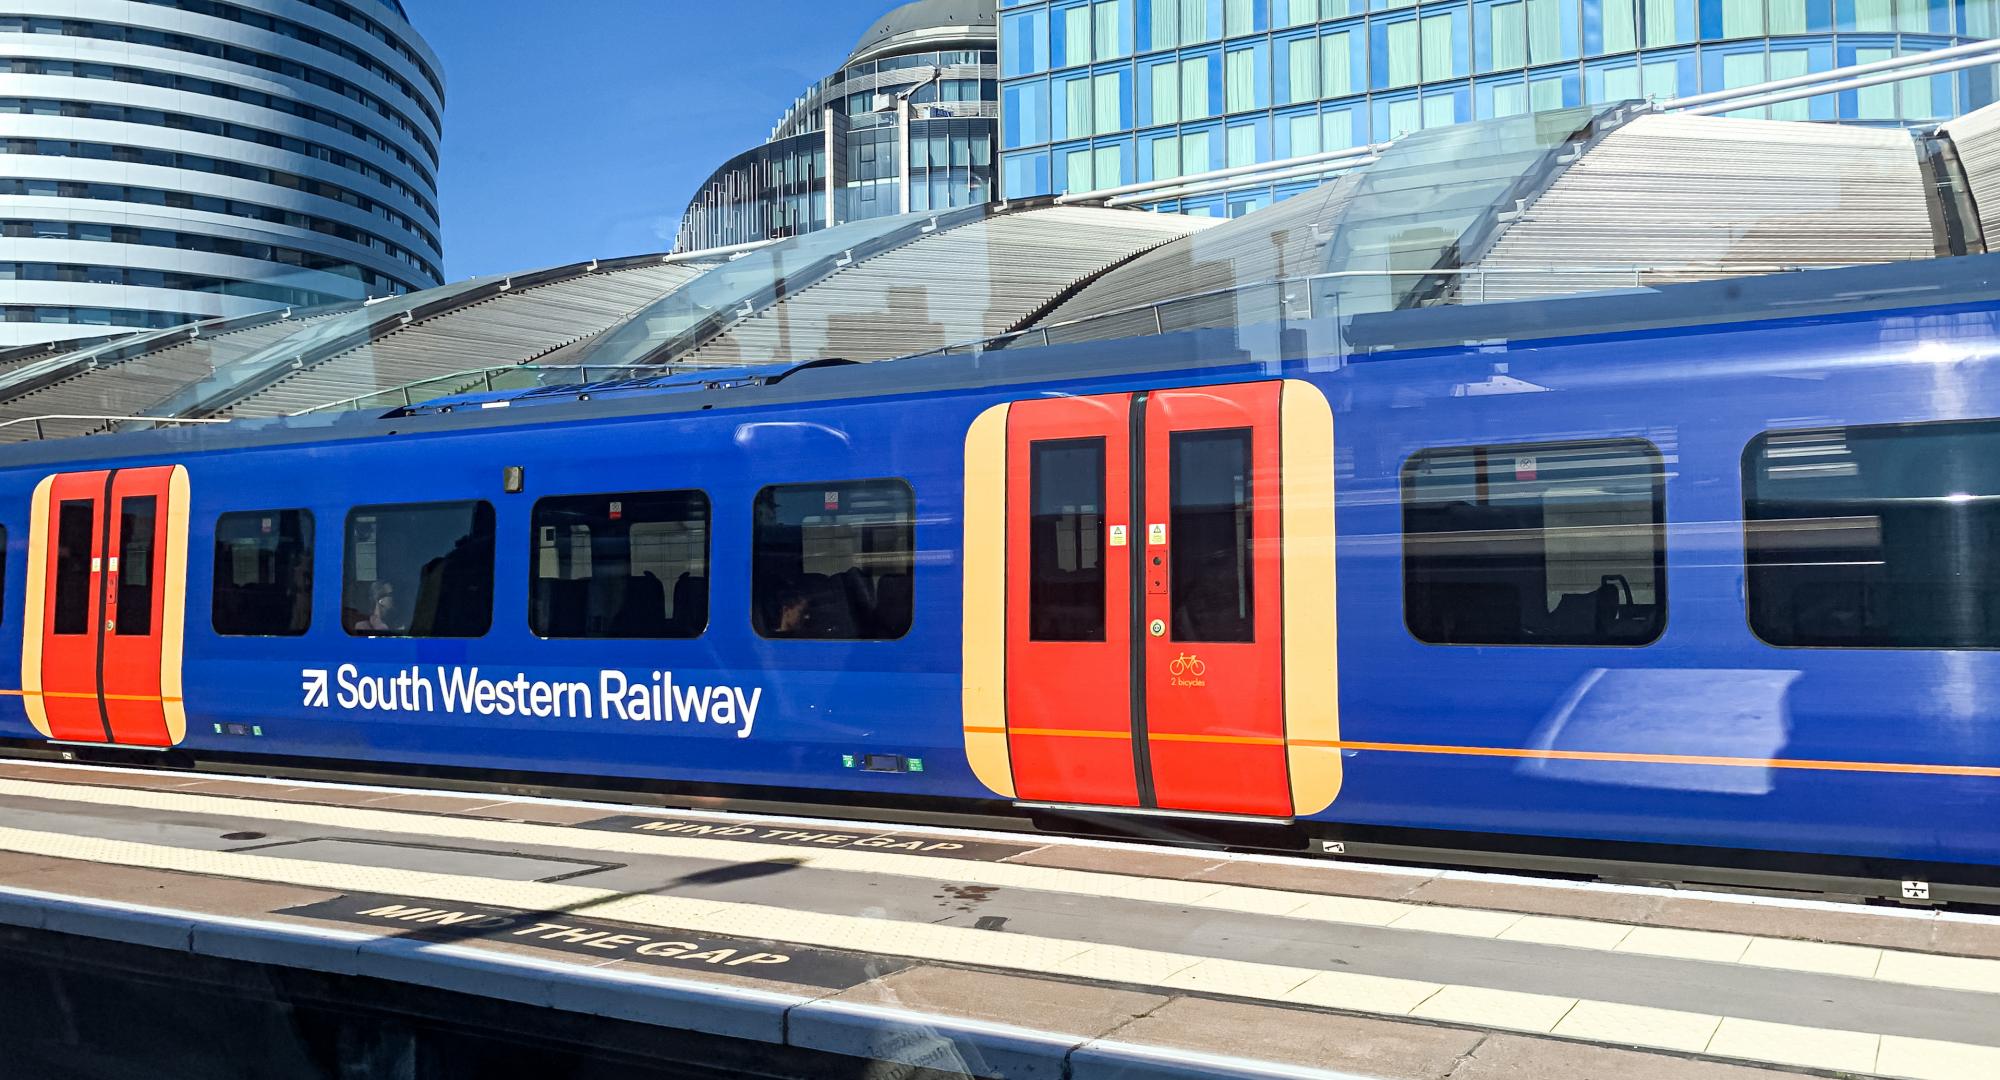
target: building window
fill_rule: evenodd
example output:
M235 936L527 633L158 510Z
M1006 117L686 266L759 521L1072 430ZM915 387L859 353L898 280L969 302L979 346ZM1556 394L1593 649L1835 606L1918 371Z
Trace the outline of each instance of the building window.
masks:
M1093 5L1094 40L1093 59L1097 61L1113 60L1131 55L1133 51L1133 23L1130 12L1130 0L1097 0Z
M534 633L544 638L621 638L674 639L699 637L708 624L710 508L707 496L698 490L553 497L539 500L533 509L529 623Z
M1224 9L1226 34L1231 37L1263 32L1268 29L1267 10L1265 0L1225 0Z
M1224 103L1226 112L1234 113L1269 107L1268 43L1260 41L1252 45L1230 50L1225 56L1225 84Z
M1467 75L1466 38L1465 28L1466 12L1464 7L1437 14L1423 14L1419 21L1422 59L1422 79L1427 83ZM1531 25L1531 42L1538 27ZM1547 4L1552 12L1557 5Z
M352 636L466 638L483 636L491 626L494 553L494 512L490 503L481 501L359 507L347 517L342 622Z
M1130 130L1133 126L1131 83L1131 72L1128 66L1094 75L1091 81L1095 122L1094 134L1106 134Z
M1642 16L1643 44L1647 49L1693 42L1696 25L1695 4L1690 0L1640 0Z
M1321 57L1319 39L1310 36L1280 42L1276 55L1277 65L1276 78L1278 103L1293 104L1315 101L1321 97Z
M1377 89L1415 85L1421 78L1420 26L1415 18L1406 18L1393 22L1373 21L1371 28L1374 39L1372 85Z
M1049 84L1044 79L1009 85L1004 89L1005 136L1006 149L1050 142Z
M1664 627L1666 600L1663 523L1665 479L1659 450L1643 440L1604 441L1469 447L1425 451L1411 457L1402 474L1406 622L1414 637L1432 644L1640 646L1656 640Z
M1278 28L1290 28L1314 22L1319 18L1319 0L1271 0L1273 11L1273 23Z
M908 633L913 618L914 494L902 480L872 480L774 486L763 489L756 498L753 517L752 618L754 627L763 637L835 640L897 639Z
M1183 59L1180 65L1180 89L1181 93L1180 116L1181 121L1197 121L1216 116L1216 103L1221 100L1222 82L1222 67L1220 54L1212 53Z
M1170 49L1182 44L1203 40L1198 31L1195 36L1182 40L1183 0L1138 0L1138 16L1139 22L1138 41L1142 50L1151 51ZM1197 16L1204 0L1187 0L1186 4Z
M1743 457L1748 601L1751 628L1765 641L1777 646L1843 648L2000 649L2000 499L2000 420L1971 421L1769 432L1752 441Z
M1094 98L1093 81L1087 73L1078 73L1071 76L1058 77L1054 81L1057 105L1051 134L1052 140L1059 141L1088 137L1093 134L1093 104Z
M1181 119L1180 62L1170 57L1161 61L1143 63L1139 69L1139 124L1148 127L1161 124L1173 124Z
M1029 637L1037 641L1105 641L1107 620L1105 490L1106 443L1104 438L1035 442L1030 449L1030 561Z
M1049 13L1045 8L1003 15L1000 53L1003 60L1002 77L1039 73L1049 69Z
M1046 150L1034 153L1006 155L1003 160L1004 198L1022 198L1051 193L1050 156Z
M228 636L298 636L307 632L311 620L314 522L310 511L294 509L225 513L216 521L212 624L217 634Z
M1636 0L1585 0L1584 33L1584 51L1590 55L1631 52L1637 48L1637 35Z
M1324 35L1321 39L1323 72L1321 81L1324 98L1340 98L1357 91L1365 85L1365 38L1359 29L1348 29Z
M1087 3L1055 10L1052 26L1052 50L1053 66L1058 69L1090 64L1092 58L1091 41L1091 9Z

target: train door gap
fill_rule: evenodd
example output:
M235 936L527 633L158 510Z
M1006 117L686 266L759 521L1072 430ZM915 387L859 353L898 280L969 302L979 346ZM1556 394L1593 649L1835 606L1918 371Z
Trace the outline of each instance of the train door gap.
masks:
M92 571L97 580L97 609L101 618L91 620L95 648L95 662L96 704L106 744L119 742L113 733L110 716L103 693L105 658L105 638L110 629L110 582L117 569L112 544L113 492L119 469L106 470L95 547L102 554L92 557ZM104 621L106 625L98 629L98 621Z
M1139 556L1130 559L1131 616L1132 620L1130 659L1132 749L1139 807L1151 809L1159 807L1152 774L1147 712L1146 679L1147 605L1138 599L1146 595L1151 549L1141 545L1140 532L1147 519L1146 484L1139 479L1146 475L1146 422L1148 393L1133 394L1129 409L1129 484L1131 541Z

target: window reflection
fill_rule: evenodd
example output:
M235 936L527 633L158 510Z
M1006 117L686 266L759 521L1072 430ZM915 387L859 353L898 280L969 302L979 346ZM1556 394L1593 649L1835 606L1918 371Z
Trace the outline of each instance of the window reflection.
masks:
M1767 433L1753 441L1743 460L1750 622L1760 637L1774 645L1831 647L2000 648L2000 561L1990 554L2000 547L2000 421L1977 421Z
M1666 607L1663 522L1664 474L1659 450L1639 439L1441 449L1415 454L1403 472L1407 625L1418 639L1434 644L1638 646L1656 640L1663 628Z

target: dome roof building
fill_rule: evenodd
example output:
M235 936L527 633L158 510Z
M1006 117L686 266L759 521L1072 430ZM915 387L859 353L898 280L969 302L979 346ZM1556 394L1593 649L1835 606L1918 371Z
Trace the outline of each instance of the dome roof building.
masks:
M891 10L866 30L840 69L802 93L780 119L765 142L725 162L698 190L684 213L675 249L698 250L807 234L838 224L897 214L977 205L995 197L995 155L999 133L996 0L916 0Z

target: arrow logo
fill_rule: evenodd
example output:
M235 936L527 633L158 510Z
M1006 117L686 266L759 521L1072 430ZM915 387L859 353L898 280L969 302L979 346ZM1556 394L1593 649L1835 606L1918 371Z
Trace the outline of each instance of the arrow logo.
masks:
M329 678L327 669L304 669L303 674L302 688L304 695L304 706L311 708L323 708L329 704Z

